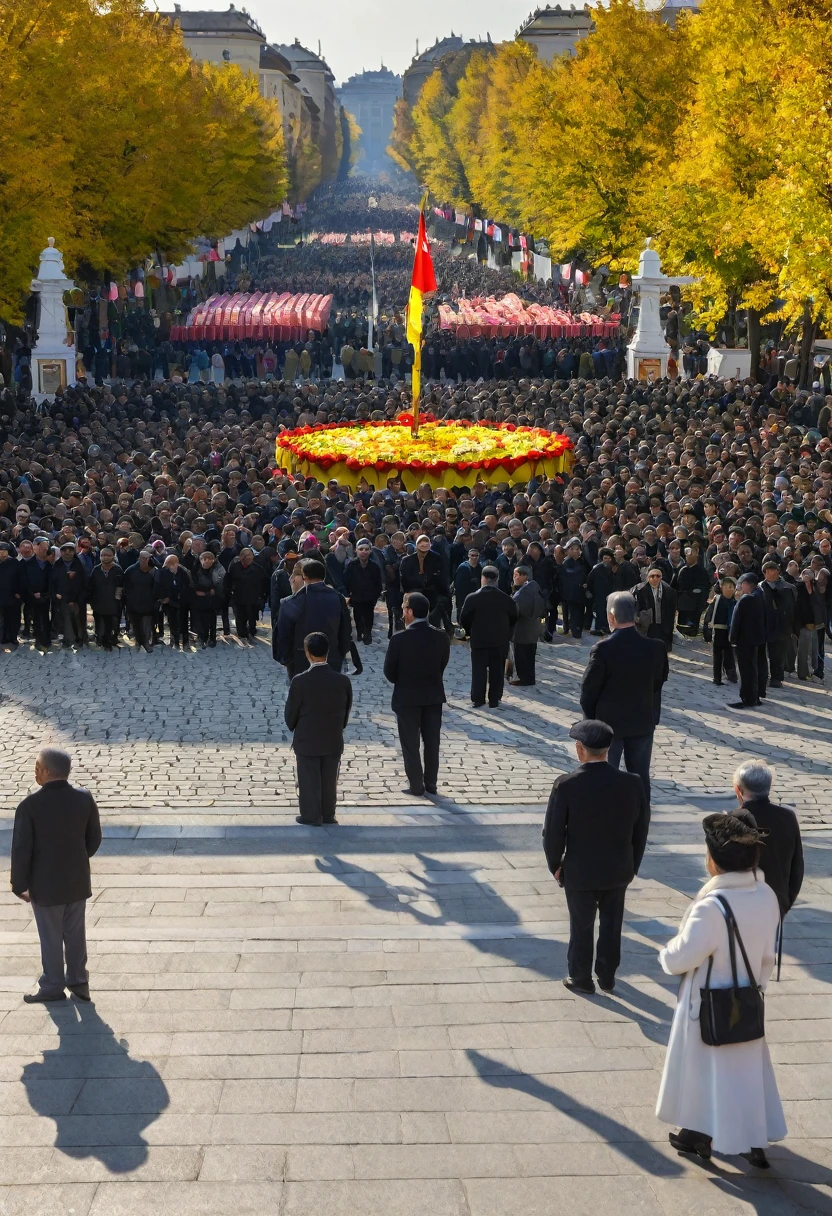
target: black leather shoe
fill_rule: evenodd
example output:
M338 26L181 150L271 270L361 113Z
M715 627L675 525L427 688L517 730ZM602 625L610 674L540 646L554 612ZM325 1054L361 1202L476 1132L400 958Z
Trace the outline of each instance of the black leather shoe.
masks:
M67 1000L66 992L62 992L58 995L50 996L39 992L34 994L25 994L23 998L25 1004L50 1003Z
M69 986L70 992L74 997L82 1001L87 1002L91 1002L91 997L88 985L79 985L77 986Z
M742 1153L739 1155L749 1162L754 1167L760 1169L770 1169L770 1164L763 1148L756 1148L752 1147L748 1153Z
M585 995L594 995L596 991L595 986L591 979L587 981L579 981L570 976L566 976L562 981L564 985L568 990Z
M294 818L296 818L296 822L302 825L307 826L322 826L322 823L317 821L310 821L299 815Z
M747 709L756 707L756 703L753 705L747 704L741 701L737 701L739 702L729 703L728 707L734 709Z
M425 785L425 792L431 795L436 796L438 793L437 787L433 786L429 786Z
M671 1145L681 1154L693 1154L705 1160L709 1160L711 1156L711 1138L701 1133L682 1128L678 1133L670 1132L668 1138Z
M417 791L419 790L414 790L408 787L404 787L401 791L403 793L415 797L423 797L425 793L425 790Z
M613 992L615 988L615 978L603 978L596 974L596 979L598 987L602 992L609 993Z

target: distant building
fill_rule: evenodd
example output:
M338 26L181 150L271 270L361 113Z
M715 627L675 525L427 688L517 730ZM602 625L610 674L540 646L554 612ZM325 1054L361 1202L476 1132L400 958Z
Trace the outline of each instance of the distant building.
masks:
M573 54L578 42L589 34L594 27L593 12L595 7L590 5L565 7L558 4L538 9L530 15L517 32L515 37L535 47L539 58L547 63L564 54ZM660 14L662 20L674 27L680 11L697 12L699 8L699 0L646 0L645 7Z
M359 167L364 172L373 173L390 167L390 161L386 152L393 129L393 112L396 101L402 94L402 78L383 66L379 70L365 71L346 80L336 92L342 106L353 115L361 128L360 146L363 152Z
M313 117L313 129L315 140L320 146L322 158L322 181L335 180L339 167L339 157L336 144L336 125L340 124L340 105L334 87L334 76L319 50L317 54L307 49L297 39L290 45L278 45L274 49L290 63L292 71L298 78L301 89L309 96L317 109L317 115Z
M516 33L516 38L535 47L540 60L547 63L564 54L572 54L578 42L589 34L593 27L592 9L588 6L577 8L573 6L565 8L558 5L535 10Z
M461 52L470 52L476 49L494 48L489 35L486 40L465 40L452 32L450 36L437 41L423 52L418 52L405 72L402 81L403 95L409 106L413 106L417 100L425 82L442 61Z

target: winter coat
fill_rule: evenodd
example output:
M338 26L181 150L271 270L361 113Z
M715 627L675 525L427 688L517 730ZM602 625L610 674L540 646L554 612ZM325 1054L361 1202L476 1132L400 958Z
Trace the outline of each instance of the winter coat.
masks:
M736 1155L786 1137L786 1123L765 1038L741 1044L712 1047L703 1043L699 1024L700 998L709 958L713 957L711 987L726 988L732 984L726 921L715 893L722 893L732 907L755 980L765 989L775 962L775 940L780 914L777 896L764 880L750 871L720 874L705 884L685 913L677 936L659 953L659 961L666 974L683 976L679 989L656 1110L657 1117L665 1123L698 1131L713 1137L713 1149L723 1155ZM741 955L737 949L739 984L749 983Z

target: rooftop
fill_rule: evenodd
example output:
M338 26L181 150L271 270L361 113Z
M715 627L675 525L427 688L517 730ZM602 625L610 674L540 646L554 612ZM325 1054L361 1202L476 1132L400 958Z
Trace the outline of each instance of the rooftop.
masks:
M300 43L299 39L295 39L293 44L277 44L275 49L285 57L295 69L324 70L334 81L334 77L328 65L320 53L320 43L318 53L309 50Z
M184 34L226 34L247 35L262 43L266 41L262 30L254 18L243 9L238 10L232 3L226 11L188 11L175 4L173 11L160 11L159 16L179 25Z

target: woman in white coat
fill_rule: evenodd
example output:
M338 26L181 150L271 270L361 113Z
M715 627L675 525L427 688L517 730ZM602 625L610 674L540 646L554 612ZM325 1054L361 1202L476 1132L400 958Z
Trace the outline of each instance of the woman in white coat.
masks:
M713 814L704 819L707 871L711 876L684 915L679 933L658 955L665 973L682 976L657 1106L658 1119L681 1128L668 1137L676 1150L709 1158L712 1150L724 1155L742 1155L759 1168L769 1167L763 1145L786 1137L785 1120L765 1039L715 1047L703 1043L699 1025L700 991L704 986L709 958L713 958L710 988L732 987L727 924L717 894L724 896L732 909L750 963L753 981L765 988L774 966L779 907L775 894L755 870L764 835L738 815ZM737 946L738 981L741 987L749 983L741 952Z

